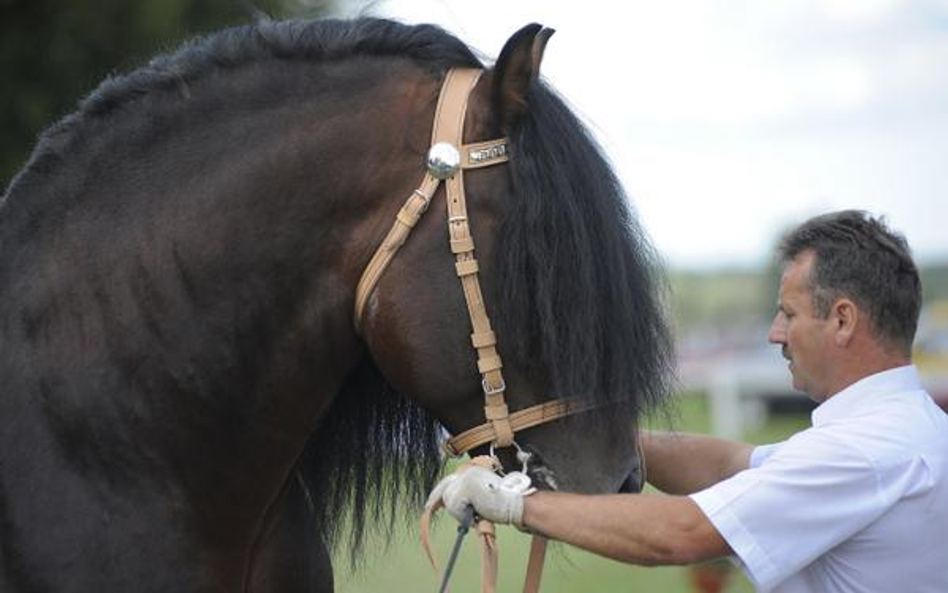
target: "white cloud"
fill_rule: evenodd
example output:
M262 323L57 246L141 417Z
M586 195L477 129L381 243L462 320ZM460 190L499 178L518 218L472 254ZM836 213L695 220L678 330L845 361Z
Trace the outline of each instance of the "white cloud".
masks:
M867 22L881 20L898 8L899 0L823 0L817 4L829 17L843 21Z

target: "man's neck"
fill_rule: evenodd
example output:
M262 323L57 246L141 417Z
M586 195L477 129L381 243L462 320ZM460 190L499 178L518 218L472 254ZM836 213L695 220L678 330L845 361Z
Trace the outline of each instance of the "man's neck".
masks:
M869 376L885 371L912 364L911 357L888 351L879 347L874 349L866 349L861 353L852 352L842 360L838 368L838 373L831 392L827 399L851 385Z

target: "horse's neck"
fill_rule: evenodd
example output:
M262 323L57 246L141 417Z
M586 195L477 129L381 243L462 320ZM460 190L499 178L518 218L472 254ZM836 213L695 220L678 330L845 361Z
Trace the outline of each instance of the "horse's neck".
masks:
M214 474L216 490L245 489L248 471L261 486L283 475L343 378L363 353L350 323L355 284L377 238L358 232L371 222L377 196L406 194L414 179L391 180L405 167L386 165L391 153L410 147L402 129L416 107L390 118L370 107L412 87L387 81L351 96L323 97L333 83L315 90L312 104L253 110L237 99L230 118L221 115L193 88L190 111L155 113L141 129L126 133L131 121L116 121L112 127L115 138L94 141L81 184L52 183L81 189L62 197L72 205L40 221L20 264L5 266L5 345L17 349L21 370L0 361L1 374L13 375L23 392L12 396L19 402L37 402L43 389L47 410L66 419L54 438L67 438L76 455L91 460L92 470L116 451L124 451L126 472L175 471L188 488Z
M56 318L63 332L93 330L89 346L117 336L126 355L138 345L150 352L164 341L200 360L242 340L280 341L279 334L304 329L335 343L336 354L351 325L328 320L349 317L357 277L385 229L375 222L375 209L394 211L417 179L391 171L392 153L423 149L404 137L419 107L392 114L416 86L369 70L357 76L334 74L327 65L326 80L306 83L308 90L291 92L251 68L238 82L194 84L186 99L144 101L150 111L143 116L128 108L89 126L84 151L49 180L39 197L13 195L11 201L47 202L25 219L19 268L7 269L6 287L21 283L23 319L49 324L57 311L73 306L78 310ZM338 89L359 86L349 97ZM260 103L272 95L274 105Z

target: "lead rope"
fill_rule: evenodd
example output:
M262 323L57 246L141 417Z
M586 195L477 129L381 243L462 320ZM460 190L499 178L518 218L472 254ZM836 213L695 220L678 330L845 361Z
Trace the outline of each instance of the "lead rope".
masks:
M479 518L474 525L479 538L481 551L481 569L482 593L495 593L498 573L498 550L496 540L496 529L493 522ZM547 542L547 538L535 534L532 539L523 589L523 593L538 593L541 580ZM429 561L437 574L438 568L430 543L430 520L434 513L444 507L443 499L429 497L420 521L421 542ZM472 507L468 507L459 525L457 538L444 572L441 577L440 593L445 593L464 537L468 530L474 511ZM529 454L518 455L523 464L522 472L515 472L508 474L505 480L517 490L527 494L536 489L531 489L530 479L527 475L527 462ZM474 457L471 461L460 466L454 471L457 475L473 465L478 465L499 474L502 472L500 461L492 455Z
M492 522L481 519L476 522L476 529L481 545L482 569L482 592L493 591L496 582L497 564L494 526ZM420 519L420 532L422 546L431 565L435 572L439 571L430 543L430 523L432 515L444 506L442 499L438 498L433 500L429 499ZM447 592L447 587L457 554L468 530L462 528L467 519L467 514L458 530L458 536L448 563L442 577L439 593ZM459 473L474 464L496 472L499 468L499 461L493 456L478 456L456 468L455 473ZM473 521L473 507L468 507L467 512Z

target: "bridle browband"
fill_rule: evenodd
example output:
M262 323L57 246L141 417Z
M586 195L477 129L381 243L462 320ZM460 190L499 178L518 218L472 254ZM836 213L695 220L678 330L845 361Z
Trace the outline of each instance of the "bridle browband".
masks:
M366 305L382 274L422 215L426 212L441 181L445 181L450 248L456 257L456 272L461 282L472 327L471 342L477 353L477 366L482 378L486 422L450 438L444 447L453 456L460 456L478 446L489 444L493 447L516 446L513 433L591 408L590 404L572 399L558 399L510 413L504 397L506 386L502 373L502 362L496 347L497 341L487 314L478 278L479 267L474 252L474 243L468 222L462 171L508 162L508 142L503 138L462 145L463 125L469 96L481 74L481 69L457 68L448 71L441 89L435 115L426 173L420 187L414 190L396 216L396 220L367 265L357 286L354 313L355 330L361 335Z

